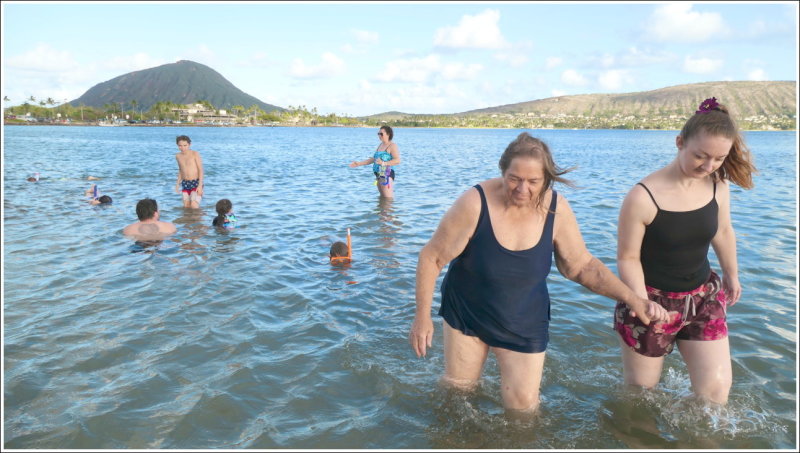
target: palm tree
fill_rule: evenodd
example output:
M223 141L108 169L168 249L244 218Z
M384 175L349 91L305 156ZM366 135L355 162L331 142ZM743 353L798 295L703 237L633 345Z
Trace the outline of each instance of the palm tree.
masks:
M131 101L131 105L133 110L134 116L136 113L136 108L138 104L138 103L135 99ZM141 119L141 114L140 116L140 121Z
M238 119L239 114L245 110L244 106L240 105L235 105L231 107L231 109L236 117L237 117L237 123L239 118Z

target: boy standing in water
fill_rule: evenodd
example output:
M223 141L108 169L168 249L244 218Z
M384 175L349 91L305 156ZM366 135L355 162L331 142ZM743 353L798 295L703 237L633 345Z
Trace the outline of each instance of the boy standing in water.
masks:
M176 138L176 142L180 152L176 154L176 158L179 169L175 188L175 192L182 192L184 208L198 208L203 194L203 169L201 156L198 152L190 149L191 139L185 135L181 135Z

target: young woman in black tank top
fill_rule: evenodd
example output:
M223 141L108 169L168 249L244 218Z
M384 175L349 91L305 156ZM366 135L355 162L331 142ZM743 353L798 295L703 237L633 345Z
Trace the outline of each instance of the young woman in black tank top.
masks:
M711 98L706 100L684 126L676 141L678 152L676 158L665 167L649 175L633 187L624 200L619 216L617 261L621 279L639 295L661 304L670 314L670 321L644 326L632 317L624 304L617 304L613 326L620 336L625 383L650 388L658 384L665 356L671 352L676 342L689 371L693 391L698 397L718 403L726 403L732 382L731 364L726 322L727 308L736 303L741 294L737 265L735 236L730 217L730 181L744 188L752 188L752 174L755 170L750 155L737 126L724 107ZM713 247L722 269L722 279L709 267L708 246Z

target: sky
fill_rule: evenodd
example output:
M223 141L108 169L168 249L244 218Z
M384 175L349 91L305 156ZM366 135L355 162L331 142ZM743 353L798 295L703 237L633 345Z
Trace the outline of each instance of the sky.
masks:
M37 100L51 97L59 103L74 100L97 84L127 73L188 59L211 67L241 90L265 102L282 107L301 106L326 114L358 116L394 111L409 113L454 113L564 95L647 91L676 85L713 81L797 81L798 11L797 2L617 2L613 3L549 2L36 2L2 1L2 89L6 106L19 105L33 95Z

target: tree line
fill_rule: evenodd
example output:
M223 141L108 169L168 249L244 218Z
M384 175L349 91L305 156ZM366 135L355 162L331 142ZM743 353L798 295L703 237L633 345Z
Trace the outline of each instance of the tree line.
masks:
M547 129L679 129L686 118L677 118L673 115L623 116L612 112L600 113L589 116L508 114L477 114L467 115L445 114L407 114L389 117L352 117L345 114L319 114L315 106L309 110L305 105L289 106L285 109L266 112L255 104L249 107L235 105L225 110L233 115L232 123L242 125L329 126L356 126L377 127L387 123L399 127L488 128ZM145 110L136 99L128 102L108 103L99 108L83 105L73 106L65 101L60 104L51 97L39 99L31 95L22 104L4 108L5 123L25 122L24 118L35 118L38 122L55 123L65 122L80 123L96 123L102 121L154 122L167 123L180 121L179 109L185 109L190 106L161 100ZM793 114L754 118L743 118L739 120L741 128L752 130L795 130L796 118ZM216 112L220 110L207 100L198 100L191 105L199 104L209 111ZM4 95L5 104L12 101Z

